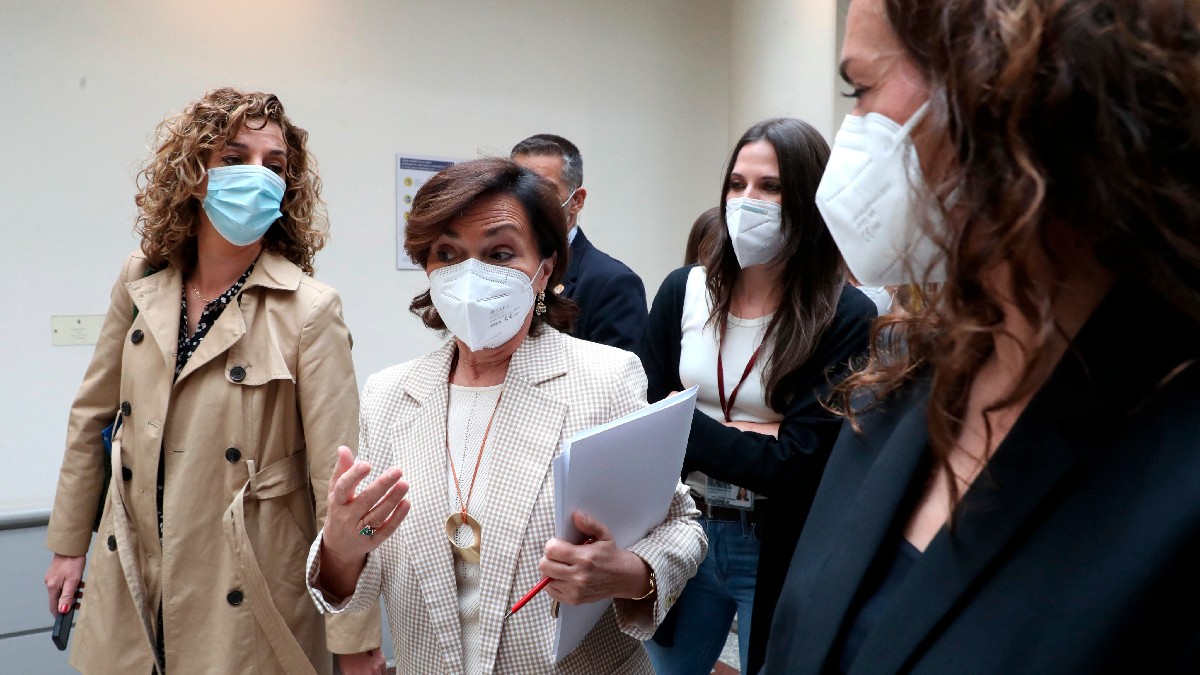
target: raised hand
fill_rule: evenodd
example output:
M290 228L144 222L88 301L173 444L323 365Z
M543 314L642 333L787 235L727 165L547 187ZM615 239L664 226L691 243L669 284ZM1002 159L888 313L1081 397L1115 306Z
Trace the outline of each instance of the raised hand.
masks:
M404 498L409 486L402 479L402 471L395 467L389 468L377 479L358 492L358 485L369 475L371 468L367 462L353 461L349 448L342 446L338 448L338 460L331 478L321 547L319 584L326 593L341 598L352 594L367 554L375 549L398 528L410 509L410 502Z

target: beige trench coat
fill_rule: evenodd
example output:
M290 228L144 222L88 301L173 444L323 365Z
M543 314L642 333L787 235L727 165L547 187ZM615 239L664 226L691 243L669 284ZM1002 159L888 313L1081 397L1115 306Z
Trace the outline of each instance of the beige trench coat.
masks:
M168 268L145 277L146 261L140 253L130 255L112 292L111 304L92 360L71 411L65 452L46 545L59 555L87 554L103 477L101 431L120 410L124 426L113 456L119 455L85 578L86 587L73 638L71 664L84 673L150 673L155 665L151 642L161 598L167 669L172 673L279 673L305 671L304 659L320 674L332 670L324 623L305 591L305 556L320 521L338 444L357 446L357 390L351 358L351 341L337 293L277 254L263 252L237 300L224 310L176 380L172 382L179 329L182 280L179 270ZM160 447L164 458L165 481L162 540L157 531L156 489ZM113 513L127 512L125 537Z

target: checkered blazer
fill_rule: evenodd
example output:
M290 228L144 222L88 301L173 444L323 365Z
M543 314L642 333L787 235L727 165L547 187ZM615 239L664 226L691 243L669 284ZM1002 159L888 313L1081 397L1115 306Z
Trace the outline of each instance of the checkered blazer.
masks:
M545 327L539 336L526 338L511 359L501 404L491 433L506 456L492 463L488 513L484 522L480 584L481 657L484 673L653 673L640 641L649 638L705 555L707 542L696 520L698 513L684 485L679 484L664 522L631 548L655 570L658 592L652 601L617 600L581 645L557 665L551 658L554 628L549 595L542 593L505 622L505 611L541 578L537 566L547 540L554 536L552 460L560 453L564 440L581 430L616 419L645 405L646 379L638 358L629 352L575 339ZM448 375L455 344L451 342L422 358L371 375L363 391L360 419L360 456L374 467L366 484L391 466L401 466L410 485L411 511L396 533L369 557L353 596L335 608L317 590L311 594L324 613L366 609L382 594L388 615L399 673L463 673L462 650L453 557L443 529L447 513L445 435ZM317 575L318 535L309 556L309 584Z

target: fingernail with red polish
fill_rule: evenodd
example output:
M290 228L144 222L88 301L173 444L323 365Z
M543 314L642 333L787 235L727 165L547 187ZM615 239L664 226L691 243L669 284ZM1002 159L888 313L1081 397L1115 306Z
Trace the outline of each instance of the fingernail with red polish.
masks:
M59 606L59 613L62 614L66 614L69 609L68 605L64 604L63 604Z

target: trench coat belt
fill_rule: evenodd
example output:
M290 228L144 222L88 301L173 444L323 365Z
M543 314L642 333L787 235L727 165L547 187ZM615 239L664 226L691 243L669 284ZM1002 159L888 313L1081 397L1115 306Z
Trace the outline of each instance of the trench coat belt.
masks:
M244 500L248 497L261 500L283 496L307 484L305 453L298 453L257 471L253 460L247 460L248 480L231 503L223 517L225 534L238 559L246 589L245 598L250 605L256 621L265 634L286 672L316 675L316 671L274 605L265 579L255 557L245 529ZM109 491L113 498L113 524L122 571L140 617L157 672L166 672L158 657L153 619L157 614L156 608L150 607L140 567L138 542L126 506L125 483L121 478L121 448L124 426L116 426L112 440L113 471Z
M226 539L237 557L242 574L246 600L250 605L256 621L266 636L286 673L316 675L316 671L274 604L265 578L259 566L245 528L244 502L247 498L261 500L284 496L308 484L306 453L298 453L278 461L257 472L254 460L247 460L248 480L231 503L223 517Z
M159 658L153 618L157 615L156 608L150 607L140 568L139 547L135 532L131 525L126 505L125 482L121 477L123 426L121 422L122 414L118 411L111 440L111 460L113 469L108 493L113 503L113 525L120 565L135 608L138 613L148 641L147 645L154 660L156 673L165 673L164 667Z

